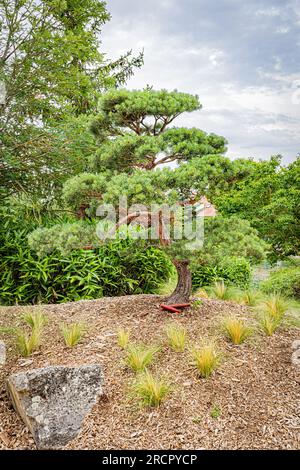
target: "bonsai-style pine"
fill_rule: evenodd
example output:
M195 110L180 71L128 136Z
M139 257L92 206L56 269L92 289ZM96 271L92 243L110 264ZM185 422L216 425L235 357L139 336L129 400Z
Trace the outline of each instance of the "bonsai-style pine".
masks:
M103 96L99 104L99 113L92 122L91 129L97 140L98 149L88 163L89 172L80 174L66 182L63 189L63 197L67 206L74 211L79 219L95 220L97 205L108 203L118 206L120 196L126 196L129 206L133 204L142 204L147 207L144 211L132 210L122 215L110 235L123 225L138 224L148 229L154 224L157 229L157 243L170 253L178 274L178 283L175 291L168 300L169 304L187 303L191 290L191 275L189 267L190 250L185 249L185 240L172 241L172 232L176 223L176 213L167 221L161 209L153 210L151 204L184 204L199 202L203 193L209 186L206 181L204 185L199 184L199 165L202 159L208 160L202 169L213 165L212 160L226 158L221 155L226 151L226 139L214 134L208 134L197 128L179 128L173 126L175 119L184 113L200 110L201 106L198 97L179 92L157 91L148 88L142 91L112 90ZM76 222L76 235L82 235L82 228ZM218 174L224 174L221 163ZM67 232L73 231L68 223ZM87 245L86 234L83 245ZM167 228L171 222L171 231Z

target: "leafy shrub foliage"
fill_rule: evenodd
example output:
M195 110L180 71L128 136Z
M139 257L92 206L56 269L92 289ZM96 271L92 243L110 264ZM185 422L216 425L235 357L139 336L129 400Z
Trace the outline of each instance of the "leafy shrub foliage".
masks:
M251 268L249 263L245 258L235 257L226 257L218 265L208 264L198 265L194 264L192 268L192 276L193 288L195 289L212 284L219 281L223 281L228 285L234 285L243 288L247 288L249 285L251 277Z
M150 293L155 292L162 282L168 279L172 265L166 254L152 246L148 246L145 241L128 238L120 240L114 240L94 250L76 250L64 255L57 251L39 258L28 246L27 237L28 231L32 231L32 226L27 229L14 228L10 226L0 231L1 244L0 249L0 304L5 305L19 304L52 303L59 303L84 299L92 299L104 296L113 296L142 293Z
M286 296L293 297L300 299L300 267L289 267L287 268L280 269L272 273L268 279L261 283L261 290L267 294L276 293L280 293Z

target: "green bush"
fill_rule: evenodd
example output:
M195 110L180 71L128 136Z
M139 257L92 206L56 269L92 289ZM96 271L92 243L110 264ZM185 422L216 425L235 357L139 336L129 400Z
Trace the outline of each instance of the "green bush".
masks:
M194 265L192 268L192 281L194 289L210 285L214 282L223 280L228 285L233 285L242 288L248 288L251 278L251 268L249 263L245 258L239 257L226 257L221 262L216 265L205 264L203 265Z
M289 267L275 270L266 281L261 282L260 287L262 291L268 294L275 293L279 293L286 296L291 297L295 297L296 299L300 299L300 267Z
M118 240L114 240L94 250L76 250L67 255L63 255L57 251L40 258L29 248L27 240L27 233L33 229L25 230L8 225L7 230L1 230L0 236L1 240L0 253L1 257L0 266L0 304L4 305L45 303L59 303L84 299L93 299L105 296L113 296L155 292L162 282L167 280L171 272L172 265L168 257L161 251L151 246L147 246L146 241L129 238Z

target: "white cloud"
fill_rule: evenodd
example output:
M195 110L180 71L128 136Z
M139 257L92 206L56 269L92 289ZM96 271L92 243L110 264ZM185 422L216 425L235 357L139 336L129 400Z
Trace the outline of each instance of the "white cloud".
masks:
M146 8L136 16L134 7L125 14L123 9L121 14L115 9L112 21L104 27L102 38L103 44L102 48L108 52L108 56L114 58L130 49L136 53L144 48L145 54L145 65L135 73L128 83L128 88L143 88L148 84L157 89L164 88L171 90L175 89L199 95L203 107L201 111L182 115L174 124L191 127L196 126L208 131L223 135L229 140L229 156L254 156L258 158L268 158L271 154L282 153L287 161L293 159L300 150L299 140L300 116L300 70L286 71L286 57L279 49L270 55L267 46L258 42L255 50L255 38L253 30L260 18L263 25L263 18L278 19L282 12L281 8L273 7L257 10L253 23L243 25L244 34L234 41L234 48L230 37L229 45L224 41L222 30L223 24L219 23L219 32L212 38L198 33L196 14L194 24L184 24L179 16L176 26L173 19L170 24L169 12L179 8L177 0L164 0L164 9L169 9L164 16L154 8ZM256 57L249 55L252 50L264 51L264 56L258 60L265 60L263 66L255 63ZM204 15L201 18L201 24L209 25L211 20ZM247 66L251 72L247 75L242 68ZM131 4L139 8L140 4L131 0ZM240 43L244 40L252 41L247 45ZM276 27L272 28L272 33L276 35ZM249 59L253 60L253 64L248 64ZM167 23L171 31L167 32Z

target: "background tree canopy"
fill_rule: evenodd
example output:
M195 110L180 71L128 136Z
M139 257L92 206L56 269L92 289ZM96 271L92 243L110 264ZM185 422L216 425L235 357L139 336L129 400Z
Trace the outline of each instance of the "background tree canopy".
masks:
M134 68L142 65L143 55L133 57L130 52L113 62L109 62L100 51L100 36L102 25L110 19L105 2L93 0L0 0L0 81L4 82L6 87L6 97L5 104L0 106L0 167L2 183L2 195L13 192L25 190L39 194L39 187L44 192L49 191L57 179L64 180L64 176L75 164L75 173L80 170L73 152L62 155L61 149L70 146L69 136L72 128L77 127L72 137L82 133L82 117L77 121L73 121L69 131L61 121L95 111L101 93L108 88L123 84L132 73ZM91 144L92 136L84 133L81 143L85 146ZM57 124L60 128L60 136L58 133ZM71 138L74 146L76 139ZM83 143L86 136L87 142Z

